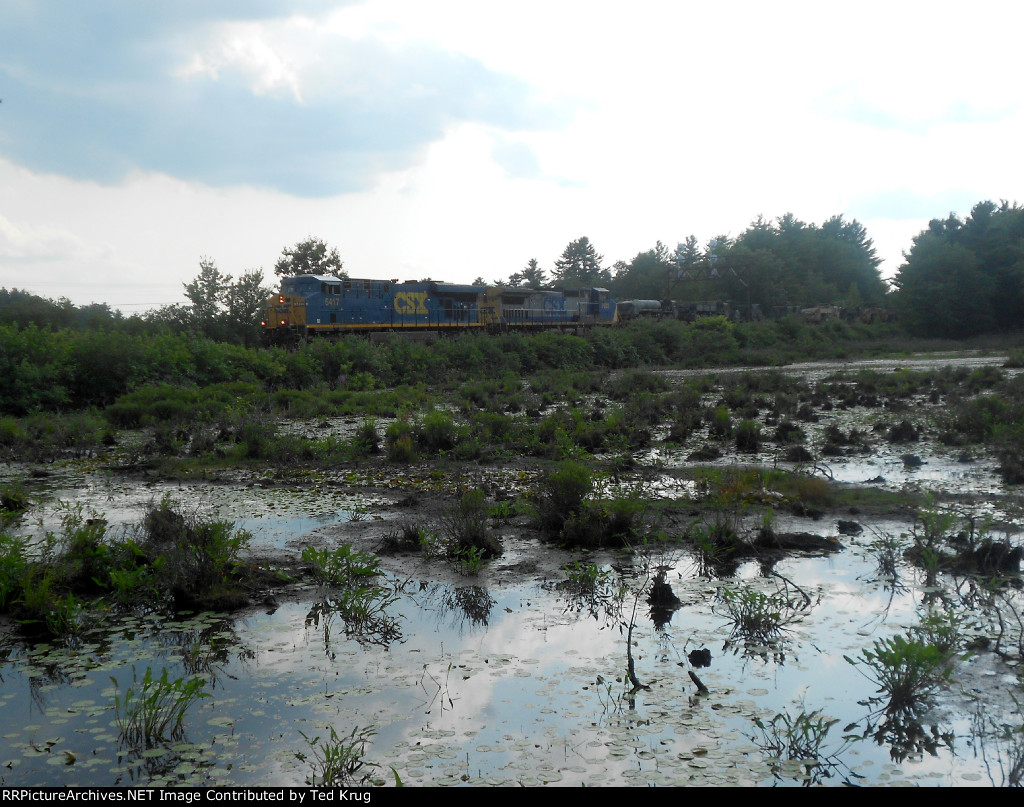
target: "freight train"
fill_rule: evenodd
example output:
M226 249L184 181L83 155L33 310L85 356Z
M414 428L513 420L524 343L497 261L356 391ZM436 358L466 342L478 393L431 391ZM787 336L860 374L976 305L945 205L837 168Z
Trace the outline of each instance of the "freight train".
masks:
M775 321L788 317L798 317L809 323L816 324L839 318L851 323L895 322L895 311L879 306L842 307L834 305L823 305L811 307L770 305L765 311L759 304L742 304L721 300L713 301L627 300L617 303L618 320L623 323L636 318L675 319L692 322L701 317L720 316L730 320L746 322L767 319Z
M349 333L377 334L394 331L430 337L443 332L473 330L498 331L514 329L581 328L594 325L611 325L617 322L616 304L608 290L599 288L537 290L525 288L455 284L433 281L370 280L311 275L282 278L280 292L269 299L262 324L264 340L268 343L285 344L319 336L337 336Z

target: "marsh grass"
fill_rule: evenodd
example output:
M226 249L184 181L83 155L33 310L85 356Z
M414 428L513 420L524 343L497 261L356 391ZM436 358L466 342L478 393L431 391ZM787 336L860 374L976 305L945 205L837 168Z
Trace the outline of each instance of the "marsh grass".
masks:
M205 691L206 683L200 678L170 680L167 668L163 668L159 678L154 677L152 669L147 667L141 682L133 666L133 685L123 693L115 695L115 720L118 726L122 744L131 748L151 747L163 742L180 739L184 736L184 722L187 711L196 701L211 696ZM119 689L119 682L111 676L114 686Z
M468 560L472 563L500 556L502 552L501 541L491 533L489 526L489 512L484 491L480 489L471 489L463 492L455 503L446 509L440 519L439 527L445 546L447 555L457 561Z
M377 733L371 728L354 727L347 737L339 736L334 727L327 725L328 739L317 736L311 739L304 733L300 733L309 746L312 758L301 752L294 754L298 760L310 762L312 773L307 783L315 787L337 787L366 784L370 779L372 770L379 766L365 761L366 747Z

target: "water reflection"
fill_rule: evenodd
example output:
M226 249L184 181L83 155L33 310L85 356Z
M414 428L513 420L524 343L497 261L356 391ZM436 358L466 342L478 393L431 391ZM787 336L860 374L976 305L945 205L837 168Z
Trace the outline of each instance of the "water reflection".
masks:
M487 627L493 607L498 603L483 586L459 586L421 581L415 599L419 608L436 613L436 626L455 630L460 637L465 632Z

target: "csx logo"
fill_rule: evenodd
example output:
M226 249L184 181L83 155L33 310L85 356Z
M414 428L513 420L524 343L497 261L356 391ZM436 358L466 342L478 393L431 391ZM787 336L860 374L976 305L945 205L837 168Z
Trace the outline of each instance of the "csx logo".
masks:
M394 305L394 309L397 314L423 314L425 315L429 313L425 304L428 293L422 292L400 292L395 294Z

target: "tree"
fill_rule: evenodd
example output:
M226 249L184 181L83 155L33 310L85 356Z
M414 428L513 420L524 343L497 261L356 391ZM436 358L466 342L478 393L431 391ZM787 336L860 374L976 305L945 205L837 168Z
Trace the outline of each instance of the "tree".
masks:
M191 325L208 335L212 335L212 330L226 302L228 288L232 279L230 275L223 275L217 268L213 259L203 256L200 260L200 274L190 283L184 284L185 294L191 304L188 308L188 320Z
M921 336L964 338L991 330L994 324L990 302L992 291L991 279L983 270L977 258L964 246L950 242L943 236L927 231L915 237L912 248L894 281L899 291L898 301L901 319L912 332Z
M523 285L527 286L534 289L539 289L546 285L548 281L545 271L539 267L538 260L531 258L522 272Z
M673 254L671 259L676 266L677 272L681 275L688 272L693 273L702 262L702 258L700 246L696 237L692 234L687 237L685 241L678 244Z
M587 237L585 236L571 242L555 262L555 268L552 273L555 282L561 285L570 287L603 286L610 285L612 279L610 270L601 266L604 257L598 253Z
M344 277L348 276L344 270L341 258L336 248L329 248L324 241L309 236L291 248L283 248L281 257L275 265L275 274L279 276L293 276L310 274L327 276Z
M660 300L670 297L676 278L677 271L673 257L662 242L658 241L653 249L637 254L628 265L617 261L615 277L612 282L612 288L618 299L645 299Z
M255 269L243 274L235 283L228 287L224 300L226 308L224 315L225 323L237 339L247 344L255 344L259 338L259 325L268 300L273 290L263 285L264 277L262 269Z
M236 282L232 283L232 277L221 273L212 258L204 257L200 261L200 273L191 283L183 284L189 304L164 307L150 317L151 322L164 324L176 328L188 328L196 330L213 339L251 344L258 340L260 317L272 290L263 286L264 275L261 269L251 270L243 274Z
M545 286L548 282L543 269L540 268L537 259L530 259L522 271L510 275L508 281L508 285L513 286L523 286L535 289L540 289Z
M992 331L1011 331L1019 329L1024 316L1024 208L1004 202L999 206L987 201L978 203L964 222L952 214L944 220L934 219L916 238L893 282L898 290L897 300L902 320L918 335L964 337Z

